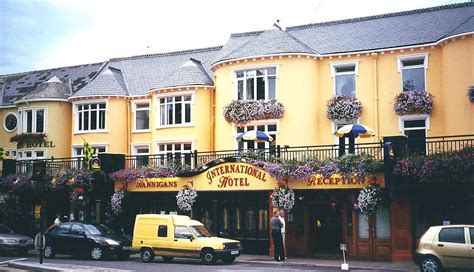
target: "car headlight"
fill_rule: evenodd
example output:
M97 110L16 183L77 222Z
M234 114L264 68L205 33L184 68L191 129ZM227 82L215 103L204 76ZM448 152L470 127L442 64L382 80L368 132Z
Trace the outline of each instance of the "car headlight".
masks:
M120 245L117 241L110 239L105 239L104 241L109 245L116 246Z
M19 242L19 241L15 239L3 238L5 239L0 239L0 243L9 244L18 244Z

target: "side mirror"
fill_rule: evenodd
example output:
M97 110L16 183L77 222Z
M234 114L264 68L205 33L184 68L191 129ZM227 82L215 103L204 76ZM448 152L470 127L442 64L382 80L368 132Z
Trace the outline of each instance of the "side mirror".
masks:
M193 234L186 234L187 238L191 241L195 240L193 239L195 238L191 235Z

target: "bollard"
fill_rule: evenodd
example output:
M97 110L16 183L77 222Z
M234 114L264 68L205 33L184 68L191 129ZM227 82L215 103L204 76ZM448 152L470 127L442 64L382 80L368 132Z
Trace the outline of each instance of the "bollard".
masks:
M347 244L340 244L340 249L342 250L343 254L343 264L341 264L341 270L349 270L349 266L346 262L345 256L345 252L347 249Z

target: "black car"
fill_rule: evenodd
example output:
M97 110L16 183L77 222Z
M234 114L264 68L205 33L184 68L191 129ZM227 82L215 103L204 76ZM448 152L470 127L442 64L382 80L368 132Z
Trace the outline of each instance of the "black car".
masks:
M99 225L75 222L68 222L54 225L48 228L45 234L46 242L43 255L47 258L52 258L56 254L71 254L75 256L87 256L95 260L100 260L106 255L114 255L122 259L127 259L132 252L130 239L121 235L117 234L104 225Z

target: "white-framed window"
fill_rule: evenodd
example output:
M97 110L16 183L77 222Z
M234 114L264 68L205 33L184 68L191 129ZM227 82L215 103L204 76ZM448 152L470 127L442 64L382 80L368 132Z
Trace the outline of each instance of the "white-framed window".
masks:
M46 157L46 150L42 149L38 150L25 150L19 151L17 152L18 156L18 160L28 160L41 159L45 159Z
M331 72L334 79L334 93L337 95L342 95L354 97L356 94L356 78L358 71L358 62L339 62L335 63L331 63Z
M76 132L85 132L106 131L106 123L107 101L100 101L102 102L84 103L79 103L74 105L75 113L75 128Z
M241 150L254 149L252 150L260 149L271 148L276 148L277 144L278 126L278 122L266 122L268 123L260 122L253 122L244 126L240 126L236 127L236 133L234 139L241 133L251 130L257 130L265 132L269 134L273 138L273 142L263 142L241 141L236 141L238 149Z
M191 161L191 157L193 150L193 145L192 141L179 141L174 142L161 142L157 143L157 147L159 158L158 164L163 165L175 162L183 164L191 165L192 159Z
M276 98L276 87L277 71L277 67L273 66L274 67L265 67L249 69L238 70L234 71L236 80L237 100L270 100Z
M426 70L428 67L428 54L414 54L416 55L398 56L398 69L401 74L402 91L420 91L424 92L426 89Z
M183 93L170 96L158 96L159 114L159 126L164 127L162 126L189 125L192 123L192 115L193 93Z
M150 107L150 103L147 99L147 101L139 101L133 102L133 106L134 120L134 132L149 131L150 126L149 121Z
M108 146L104 144L91 144L91 146L94 150L94 154L105 153L107 152L107 148ZM84 147L83 145L79 145L77 146L73 146L73 156L76 157L84 157Z
M343 121L334 121L332 122L333 126L333 133L334 135L337 130L345 125L354 124L352 123L347 123ZM341 138L335 135L334 136L334 142L335 144L339 144L340 139ZM349 145L349 139L348 137L344 137L346 146ZM357 143L358 138L355 138L355 143Z
M412 154L416 153L421 154L426 154L427 150L426 142L427 132L429 128L429 116L424 114L422 115L412 115L402 116L399 118L400 126L402 132L407 138L407 144L409 153Z
M147 166L149 163L150 148L150 144L132 144L132 155L135 156L135 162L132 161L132 163L136 168L144 166Z
M11 149L4 149L5 155L7 159L16 159L17 157L17 150Z
M17 114L13 112L10 112L5 115L5 116L3 124L4 124L4 128L7 132L11 132L17 129L18 123L18 118Z
M46 108L23 108L18 111L19 121L19 133L46 133L46 112L47 112Z

